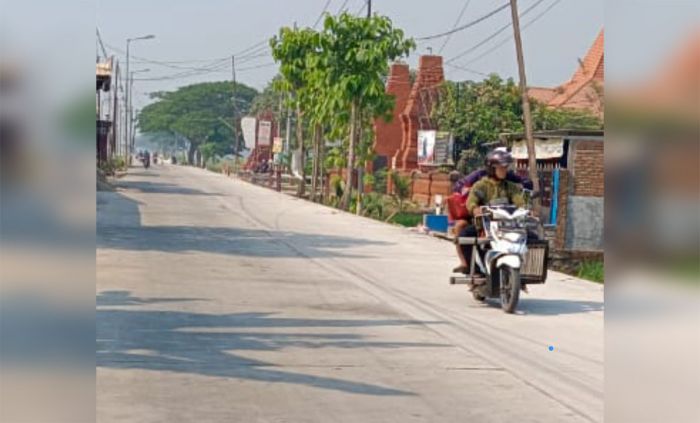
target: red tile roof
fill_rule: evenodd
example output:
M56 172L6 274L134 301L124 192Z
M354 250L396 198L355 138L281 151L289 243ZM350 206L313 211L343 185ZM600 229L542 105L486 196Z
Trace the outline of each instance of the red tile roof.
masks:
M598 116L602 117L603 113L604 54L604 33L602 29L596 39L570 80L555 88L531 87L528 92L532 98L553 108L587 109Z

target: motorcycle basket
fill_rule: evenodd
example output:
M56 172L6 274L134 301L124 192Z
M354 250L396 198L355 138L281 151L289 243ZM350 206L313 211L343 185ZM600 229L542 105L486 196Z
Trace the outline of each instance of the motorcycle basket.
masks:
M528 250L525 256L524 261L521 267L521 279L522 283L531 284L536 284L545 283L547 276L547 266L549 245L547 241L539 240L532 240L527 243Z

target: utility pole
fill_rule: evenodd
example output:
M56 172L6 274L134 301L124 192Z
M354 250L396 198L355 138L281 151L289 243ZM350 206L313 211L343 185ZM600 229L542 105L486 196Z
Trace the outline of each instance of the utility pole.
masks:
M118 110L119 76L119 64L117 61L113 67L114 71L113 80L114 82L112 90L112 130L110 140L110 158L114 159L118 143L118 135L120 135L118 131L118 122L120 118ZM113 60L115 60L113 56Z
M238 160L238 157L241 151L241 144L238 138L238 125L236 125L236 118L238 115L238 105L236 99L236 57L231 55L231 80L233 83L233 87L231 90L231 101L233 104L233 146L233 154L236 160Z
M126 108L125 118L124 123L125 121L125 143L124 147L125 161L127 168L131 163L130 152L128 146L129 140L130 138L129 127L130 107L129 109L130 95L130 88L129 75L130 77L129 61L130 55L129 50L131 39L127 39L126 48L126 73L125 96L125 110Z
M367 0L367 17L368 19L371 18L372 10L372 0Z
M131 159L129 147L130 138L129 127L129 123L131 99L132 94L130 88L133 81L133 76L129 82L130 72L129 66L130 62L130 44L132 41L145 40L149 40L155 38L155 36L151 34L148 35L134 38L128 38L126 41L126 80L125 89L126 93L125 104L126 109L125 118L125 128L126 132L125 143L125 157L127 164L131 164Z
M513 27L519 73L519 85L521 93L524 120L526 143L528 155L529 176L533 183L533 188L536 193L540 192L539 180L537 172L536 157L532 126L532 120L528 95L521 37L517 4L517 0L510 0ZM539 197L534 199L533 204L535 215L539 217L540 207L540 202Z

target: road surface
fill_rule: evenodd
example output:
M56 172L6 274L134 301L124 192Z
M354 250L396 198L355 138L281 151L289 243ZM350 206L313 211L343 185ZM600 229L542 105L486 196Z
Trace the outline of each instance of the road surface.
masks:
M472 300L464 285L450 286L447 279L456 260L452 243L315 204L200 169L157 164L146 170L133 168L113 192L98 192L97 281L97 409L99 422L600 422L603 415L603 287L551 271L547 285L533 287L521 299L517 314L505 315L496 304L480 304Z

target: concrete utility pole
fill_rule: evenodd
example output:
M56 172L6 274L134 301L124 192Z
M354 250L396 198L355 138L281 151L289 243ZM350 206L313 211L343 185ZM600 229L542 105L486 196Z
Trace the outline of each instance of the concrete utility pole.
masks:
M234 152L235 160L239 160L238 159L240 152L240 144L237 127L236 121L238 113L237 112L236 86L235 58L235 56L231 55L232 77L232 93L233 115L233 124L234 146Z
M513 27L519 73L519 85L521 93L524 121L526 142L528 155L529 176L533 183L533 188L535 192L540 192L540 186L537 172L536 157L532 126L532 120L528 95L521 36L520 31L519 18L517 4L517 0L510 0ZM536 216L539 216L541 202L537 197L533 202L534 211Z
M126 41L126 72L125 97L126 108L127 108L125 115L125 127L126 131L125 138L125 157L127 164L131 164L131 152L129 148L129 140L131 139L131 135L129 132L129 122L131 98L132 95L130 91L131 83L129 80L130 74L129 68L130 56L130 44L132 41L153 39L155 36L151 34L148 35L134 38L128 38Z
M372 12L372 0L367 0L367 17L368 19L371 18Z

